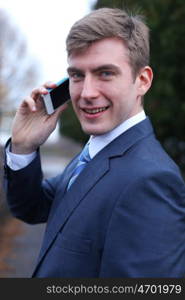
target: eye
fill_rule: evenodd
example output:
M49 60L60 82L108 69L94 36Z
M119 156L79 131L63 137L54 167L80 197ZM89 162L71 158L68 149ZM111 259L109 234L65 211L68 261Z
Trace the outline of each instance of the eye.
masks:
M83 79L84 77L84 75L82 73L78 72L72 72L74 73L70 73L69 76L72 80L76 82L77 81L79 81Z
M113 75L114 77L114 73L115 72L111 71L106 70L108 71L104 70L106 71L101 71L100 73L100 77L104 79L110 79Z

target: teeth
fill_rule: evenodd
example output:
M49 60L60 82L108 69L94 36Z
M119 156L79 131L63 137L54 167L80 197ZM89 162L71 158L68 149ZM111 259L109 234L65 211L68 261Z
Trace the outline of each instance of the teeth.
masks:
M95 114L106 110L108 108L104 107L103 108L91 109L84 109L84 111L90 114Z

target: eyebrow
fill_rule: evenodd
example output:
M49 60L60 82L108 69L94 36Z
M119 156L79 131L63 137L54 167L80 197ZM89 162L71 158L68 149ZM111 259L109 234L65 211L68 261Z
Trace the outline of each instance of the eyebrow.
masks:
M76 72L78 72L78 73L83 71L79 69L74 67L71 67L67 68L67 70L68 74Z
M119 71L119 67L113 64L107 64L103 65L93 69L93 70L91 71L96 72L104 70L113 70L118 72Z
M102 65L92 69L93 74L94 73L104 70L114 70L118 72L119 72L119 67L115 66L117 65L111 64L104 64L106 65ZM83 70L75 67L69 67L67 70L68 74L75 72L82 73L83 73Z

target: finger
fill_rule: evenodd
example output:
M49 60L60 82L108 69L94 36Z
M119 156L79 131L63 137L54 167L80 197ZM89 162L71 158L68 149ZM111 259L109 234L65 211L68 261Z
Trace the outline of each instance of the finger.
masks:
M41 86L41 87L33 89L31 93L31 98L34 98L32 99L37 100L39 98L40 98L41 95L45 95L48 94L48 90L43 86Z
M23 111L26 107L26 109L29 108L31 112L32 110L33 112L37 110L35 101L34 100L34 99L28 96L28 97L25 98L22 103L20 107L20 109L23 109Z
M52 89L58 86L57 85L57 84L51 81L46 82L43 86L47 89Z
M45 111L45 107L44 103L43 98L41 95L39 98L35 100L37 110L43 110L44 109Z
M42 95L48 94L49 90L48 92L48 89L52 89L58 86L57 85L57 84L53 82L49 81L45 83L41 86L37 88L33 89L33 91L31 93L31 97L35 99L37 99Z

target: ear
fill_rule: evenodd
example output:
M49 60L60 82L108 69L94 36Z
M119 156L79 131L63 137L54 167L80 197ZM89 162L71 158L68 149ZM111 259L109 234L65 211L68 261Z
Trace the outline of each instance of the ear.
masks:
M152 69L148 66L145 66L145 67L141 69L138 75L138 93L140 96L144 96L151 86L153 78L153 73Z

